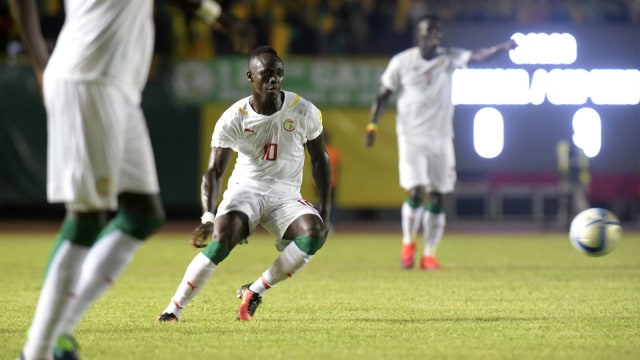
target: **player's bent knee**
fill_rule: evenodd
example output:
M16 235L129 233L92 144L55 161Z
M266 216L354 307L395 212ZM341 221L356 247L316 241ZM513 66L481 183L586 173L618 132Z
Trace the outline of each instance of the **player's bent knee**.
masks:
M213 241L208 244L206 248L201 251L201 253L211 260L212 264L218 265L222 261L229 255L230 251L227 247L223 246L220 242Z
M163 225L165 221L164 217L152 215L145 215L135 214L124 211L119 211L118 213L105 230L104 232L108 232L115 228L119 229L123 232L141 240L145 240L157 231Z
M305 253L309 255L314 255L323 245L325 241L321 239L316 237L299 236L294 239L294 243Z

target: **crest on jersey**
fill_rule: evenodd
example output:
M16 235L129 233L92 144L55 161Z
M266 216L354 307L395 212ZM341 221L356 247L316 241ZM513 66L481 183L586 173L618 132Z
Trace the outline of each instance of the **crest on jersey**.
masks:
M288 119L284 121L283 126L284 130L288 132L291 132L295 130L296 128L296 122L292 119Z
M99 196L104 197L108 196L111 194L113 185L112 184L112 180L109 178L103 177L105 178L101 178L96 181L96 189L98 193Z

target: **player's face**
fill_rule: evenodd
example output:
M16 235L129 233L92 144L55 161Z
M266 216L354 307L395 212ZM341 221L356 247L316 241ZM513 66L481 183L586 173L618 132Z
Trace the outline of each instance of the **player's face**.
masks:
M442 32L437 21L429 19L423 19L417 24L416 31L416 36L419 49L420 47L421 54L425 57L433 52L441 43L442 36Z
M264 97L279 96L281 89L281 85L284 79L284 63L278 58L268 54L264 54L252 59L250 64L248 76L252 84L253 92L261 95Z

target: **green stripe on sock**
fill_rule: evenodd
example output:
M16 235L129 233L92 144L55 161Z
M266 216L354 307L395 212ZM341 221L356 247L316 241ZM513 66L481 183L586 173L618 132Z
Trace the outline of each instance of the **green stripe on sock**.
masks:
M213 241L208 244L206 248L200 252L209 258L213 264L218 265L222 261L228 256L230 252L227 248L223 247L218 241Z
M69 240L74 244L90 247L94 244L102 228L102 223L97 219L92 218L79 220L66 218L63 222L60 232L58 236L60 238Z
M435 214L439 214L444 212L444 207L441 203L440 205L432 204L431 203L426 206L426 209L430 212Z
M305 253L309 255L314 255L323 245L324 241L317 239L309 237L303 236L299 236L294 239L294 243Z
M406 202L410 208L415 209L416 209L421 206L421 203L418 201L409 198L409 199L406 200Z
M63 221L52 250L48 261L47 268L48 269L51 262L60 247L64 241L69 241L73 244L82 246L91 247L95 242L102 228L102 225L98 219L84 219L80 221L66 217Z
M139 240L145 240L159 229L163 225L164 220L158 217L130 213L122 211L119 211L102 232L101 236L118 229L125 233L130 235Z

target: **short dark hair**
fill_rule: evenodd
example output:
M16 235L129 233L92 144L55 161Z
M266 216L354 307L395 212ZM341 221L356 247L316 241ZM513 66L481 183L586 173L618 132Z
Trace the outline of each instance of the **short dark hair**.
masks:
M425 20L436 22L440 22L441 20L439 16L435 14L425 14L415 19L414 26L416 26L421 22Z
M249 58L249 63L254 58L264 54L268 54L280 59L280 58L276 50L270 46L266 45L264 45L256 48L252 51Z

